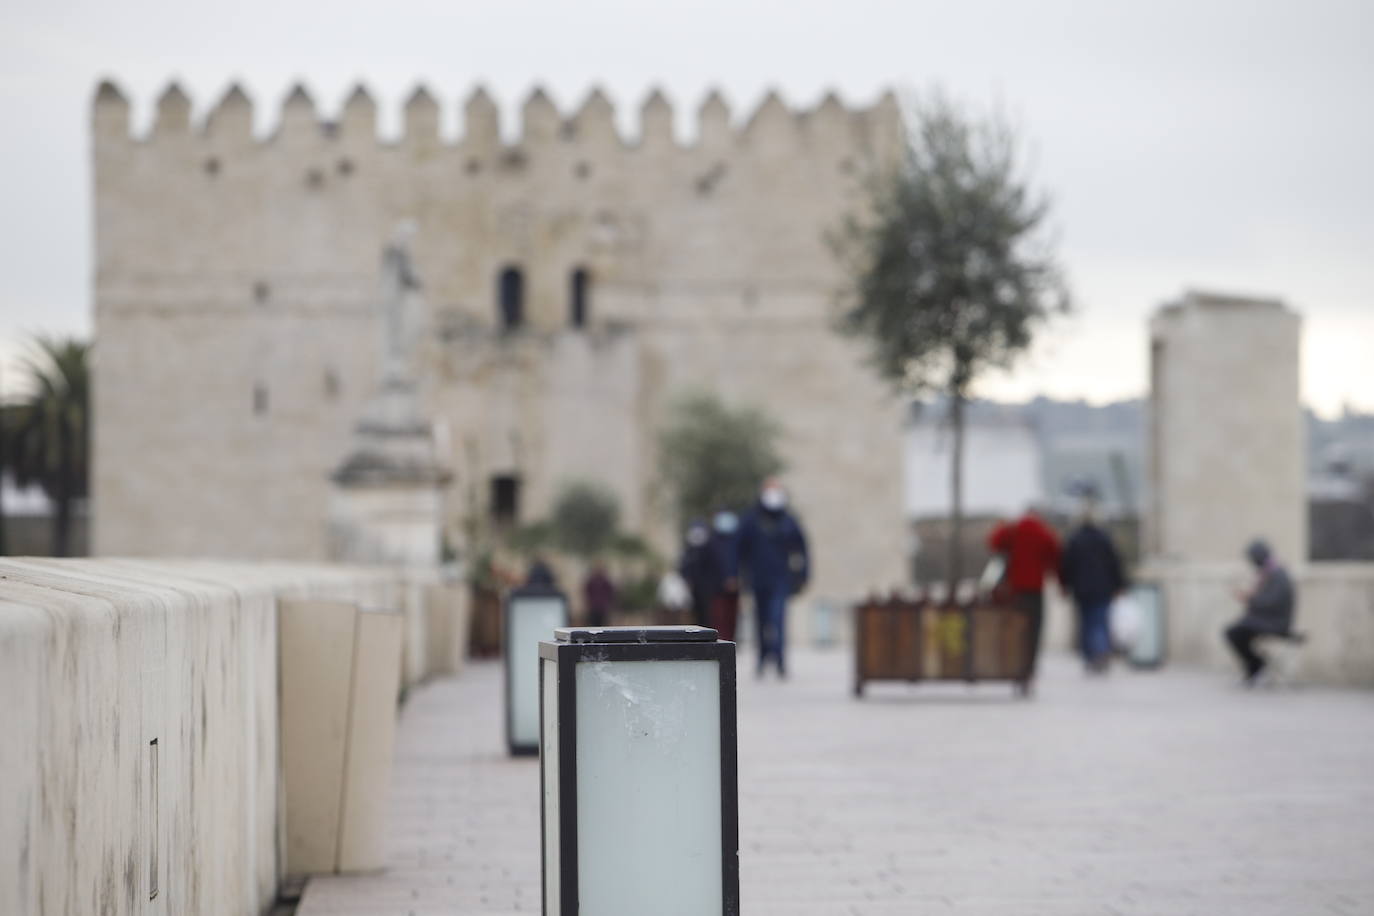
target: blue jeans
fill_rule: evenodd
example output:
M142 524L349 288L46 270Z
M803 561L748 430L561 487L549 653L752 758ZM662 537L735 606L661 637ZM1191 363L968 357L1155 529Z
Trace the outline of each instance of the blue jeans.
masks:
M1111 652L1111 640L1109 626L1109 617L1110 601L1079 604L1081 627L1081 650L1084 658L1088 663L1107 659Z
M755 616L757 621L759 652L758 671L763 671L769 658L773 658L780 674L785 672L784 652L785 648L785 619L788 594L786 588L756 588L754 592Z

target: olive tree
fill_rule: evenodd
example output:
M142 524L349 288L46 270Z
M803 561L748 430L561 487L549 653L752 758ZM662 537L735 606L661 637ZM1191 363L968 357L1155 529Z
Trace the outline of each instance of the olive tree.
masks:
M696 518L703 518L720 509L739 509L750 504L763 480L782 471L785 465L779 450L781 426L758 407L726 405L718 396L703 392L692 392L679 396L670 406L667 422L659 431L660 475L679 525Z
M1016 132L1001 116L970 111L938 93L908 104L904 149L893 168L872 177L864 208L848 217L835 239L849 279L840 319L840 329L865 341L875 370L901 393L913 397L934 393L944 398L952 434L950 577L956 583L962 574L963 466L965 411L975 380L991 369L1008 368L1030 345L1034 335L1053 315L1070 310L1069 294L1046 232L1049 198L1029 185Z
M574 481L564 485L555 500L548 523L549 534L554 545L567 553L587 560L610 548L619 537L620 507L616 494L606 485L590 481Z

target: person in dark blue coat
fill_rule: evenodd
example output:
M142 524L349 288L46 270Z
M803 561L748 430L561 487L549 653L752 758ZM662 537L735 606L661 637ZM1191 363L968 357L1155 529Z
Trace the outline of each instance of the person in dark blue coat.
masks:
M761 488L759 502L741 521L739 537L739 569L753 595L759 647L758 675L762 676L770 658L775 662L780 677L786 677L785 650L785 619L788 599L804 587L809 576L809 559L805 535L795 517L787 511L787 493L778 481L770 478Z
M1125 587L1126 581L1119 555L1108 533L1096 524L1090 512L1067 540L1062 554L1059 573L1061 581L1072 596L1078 612L1080 625L1080 650L1089 672L1104 672L1109 663L1112 650L1109 623L1109 611L1112 601Z

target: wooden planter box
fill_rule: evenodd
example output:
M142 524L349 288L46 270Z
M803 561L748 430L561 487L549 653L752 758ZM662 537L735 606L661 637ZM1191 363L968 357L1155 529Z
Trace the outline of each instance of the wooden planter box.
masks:
M965 605L951 603L935 604L922 600L909 600L894 596L886 600L870 599L854 608L856 632L855 696L862 696L865 683L877 680L898 680L912 682L925 680L1004 681L1015 683L1024 691L1029 649L1029 619L1026 613L1010 605L984 599Z

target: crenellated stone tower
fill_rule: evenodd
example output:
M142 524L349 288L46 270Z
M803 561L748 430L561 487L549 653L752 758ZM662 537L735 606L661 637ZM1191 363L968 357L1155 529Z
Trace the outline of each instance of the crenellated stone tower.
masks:
M518 140L503 142L497 106L480 88L463 104L463 136L454 143L439 135L440 103L422 87L405 102L403 135L393 144L377 139L375 103L364 88L353 92L334 121L323 121L303 87L290 92L271 136L254 136L251 101L234 86L201 123L192 123L190 101L175 85L162 94L150 133L131 137L128 101L111 83L102 83L94 101L96 375L94 504L95 544L100 553L315 558L326 553L330 479L377 375L375 334L381 251L398 222L415 224L413 253L432 320L420 345L421 395L454 478L449 514L454 539L467 521L541 516L561 481L592 477L621 495L628 522L672 547L655 486L655 432L671 397L697 387L768 408L784 425L793 493L816 542L815 596L838 601L903 578L899 409L831 323L840 270L824 239L860 201L860 183L900 150L901 118L891 95L859 111L828 95L816 108L796 112L772 94L740 125L717 93L704 100L692 142L676 138L669 100L653 91L642 105L638 137L621 137L610 100L596 91L566 117L539 89L523 104Z

